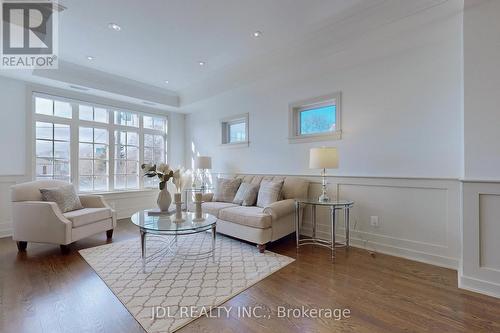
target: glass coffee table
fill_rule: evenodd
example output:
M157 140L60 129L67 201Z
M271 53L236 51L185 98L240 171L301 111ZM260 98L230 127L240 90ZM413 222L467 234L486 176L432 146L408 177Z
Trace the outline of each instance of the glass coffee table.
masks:
M146 264L151 261L167 254L171 253L182 256L186 259L192 259L197 260L215 256L216 224L217 218L212 215L204 213L199 220L195 218L195 213L191 212L182 212L182 219L177 219L175 213L151 213L152 210L142 210L137 212L132 216L131 220L139 229L141 237L141 255L143 272L146 272ZM196 253L178 253L177 248L177 237L205 232L211 230L211 246L209 250ZM155 239L164 245L151 254L147 255L147 239Z

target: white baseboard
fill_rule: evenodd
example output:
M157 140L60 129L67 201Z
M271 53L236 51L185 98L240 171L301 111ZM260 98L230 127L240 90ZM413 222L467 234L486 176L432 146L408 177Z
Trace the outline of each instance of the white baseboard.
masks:
M385 244L369 240L365 240L360 238L354 237L351 232L350 243L351 246L379 253L387 254L437 266L457 270L459 266L459 260L457 259L419 251L403 247ZM309 237L312 235L312 230L304 226L301 231L302 235ZM317 236L324 239L330 239L330 235L324 232L317 232ZM337 240L343 242L345 239L344 235L336 235Z
M500 285L490 282L470 277L459 275L458 284L459 288L479 293L498 298L500 298Z

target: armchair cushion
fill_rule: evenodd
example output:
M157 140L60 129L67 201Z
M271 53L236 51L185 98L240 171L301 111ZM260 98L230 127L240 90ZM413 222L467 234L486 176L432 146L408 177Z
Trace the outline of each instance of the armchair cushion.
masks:
M286 200L277 201L271 204L264 208L263 212L271 215L274 221L275 220L276 220L286 216L295 212L295 200L291 199L288 199Z
M63 214L65 218L71 221L74 228L93 223L110 218L112 218L113 214L112 210L109 208L85 208L77 210L71 211Z
M53 188L40 188L40 192L42 196L42 201L55 202L63 213L80 209L84 208L83 207L73 185L69 184L70 185L66 185Z

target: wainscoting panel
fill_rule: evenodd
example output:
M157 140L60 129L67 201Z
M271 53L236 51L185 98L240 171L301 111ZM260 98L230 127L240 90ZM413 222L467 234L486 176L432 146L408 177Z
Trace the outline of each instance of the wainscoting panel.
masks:
M459 272L459 287L491 295L496 297L500 297L500 204L500 182L474 182L464 181L462 185L463 189L463 233L462 237L463 247L462 254L463 262Z
M460 184L459 180L437 179L421 179L358 177L328 177L328 191L331 198L352 200L356 203L350 214L351 245L373 251L390 254L436 265L455 269L459 267L460 249ZM317 207L317 235L326 240L331 238L330 209ZM318 197L321 191L321 178L317 176L303 175L292 175L310 180L309 196ZM312 234L311 209L305 208L301 233L308 236ZM336 234L339 240L344 240L344 221L342 212L338 212ZM370 216L379 216L379 227L374 227L370 225ZM230 174L214 174L214 180L217 175L225 177L234 176Z

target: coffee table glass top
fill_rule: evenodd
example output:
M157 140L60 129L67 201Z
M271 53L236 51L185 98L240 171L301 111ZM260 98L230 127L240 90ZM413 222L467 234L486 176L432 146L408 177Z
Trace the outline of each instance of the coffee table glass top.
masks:
M175 212L169 214L155 215L149 215L148 210L143 210L134 214L131 219L134 224L143 229L153 231L175 232L180 231L200 231L209 229L216 223L217 219L212 215L203 213L201 219L195 219L195 212L182 212L182 219L177 221Z

